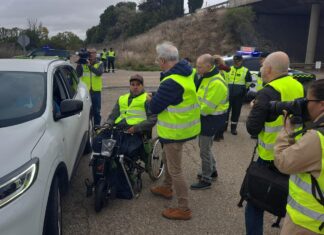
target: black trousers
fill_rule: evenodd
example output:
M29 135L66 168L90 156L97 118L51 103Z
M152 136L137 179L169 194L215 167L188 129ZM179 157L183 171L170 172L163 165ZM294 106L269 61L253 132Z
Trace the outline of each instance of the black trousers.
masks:
M110 71L111 67L113 72L114 70L114 63L115 59L113 58L108 58L108 71Z
M104 71L107 71L107 60L102 60L104 67Z
M231 112L231 122L237 123L239 119L241 111L241 108L243 104L244 99L244 95L239 95L241 96L229 96L229 106L227 120L229 120L230 114Z

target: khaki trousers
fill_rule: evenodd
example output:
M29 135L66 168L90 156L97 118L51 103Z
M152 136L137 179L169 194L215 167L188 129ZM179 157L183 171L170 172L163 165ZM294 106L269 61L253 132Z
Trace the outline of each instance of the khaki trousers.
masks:
M189 209L188 194L188 187L183 174L182 167L182 154L184 142L179 143L168 143L163 145L163 159L165 166L165 176L164 180L163 185L167 187L173 187L174 190L177 197L178 203L178 207L184 210Z

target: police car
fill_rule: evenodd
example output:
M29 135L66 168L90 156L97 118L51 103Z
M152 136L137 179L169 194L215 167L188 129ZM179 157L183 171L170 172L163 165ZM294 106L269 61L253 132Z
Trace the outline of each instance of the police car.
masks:
M43 47L34 49L25 55L17 56L14 58L28 59L26 58L33 59L56 59L69 60L71 55L70 56L70 52L66 50L50 48L49 46L45 46Z

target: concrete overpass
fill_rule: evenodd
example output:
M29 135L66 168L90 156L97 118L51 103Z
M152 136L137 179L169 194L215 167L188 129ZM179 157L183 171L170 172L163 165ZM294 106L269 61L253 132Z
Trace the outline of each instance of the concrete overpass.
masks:
M292 43L298 40L297 44L301 44L299 48L304 51L305 64L313 64L315 60L324 60L324 45L319 42L324 41L324 13L321 18L320 13L324 11L324 0L229 0L229 7L237 7L251 5L258 16L264 16L259 18L259 28L262 23L265 27L269 26L269 30L273 29L275 32L265 32L265 34L270 36L277 33L289 34L295 30L297 37L294 39L288 36L287 39ZM274 22L278 22L272 25L268 22L272 19ZM280 30L280 27L285 27L289 30ZM292 51L296 50L287 44L286 44ZM275 39L282 39L282 37L275 37L271 36ZM301 29L298 28L301 27L306 28L306 31ZM282 23L277 19L281 19Z

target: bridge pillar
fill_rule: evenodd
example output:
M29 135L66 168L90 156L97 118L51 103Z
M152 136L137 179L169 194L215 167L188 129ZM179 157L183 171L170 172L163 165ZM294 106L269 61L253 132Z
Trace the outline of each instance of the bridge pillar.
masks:
M307 47L306 53L305 64L309 64L314 63L315 51L316 50L317 38L319 24L320 16L320 4L315 4L317 3L313 4L312 3L311 12L310 21L308 38Z

